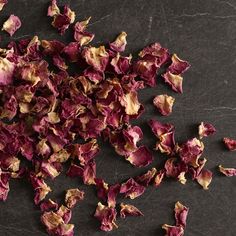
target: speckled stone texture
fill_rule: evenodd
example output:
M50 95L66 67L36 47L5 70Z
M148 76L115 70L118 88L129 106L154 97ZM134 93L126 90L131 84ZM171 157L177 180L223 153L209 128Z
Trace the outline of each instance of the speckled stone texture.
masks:
M77 14L77 20L82 20L87 17L93 16L88 30L96 34L93 44L106 43L114 39L119 32L126 31L128 35L128 44L127 53L135 54L147 44L157 41L191 63L192 67L184 76L184 95L173 93L163 82L159 81L157 87L145 89L138 94L145 106L146 111L142 117L133 123L140 125L145 135L143 142L151 148L155 145L155 138L152 134L147 122L151 117L164 122L172 122L176 127L176 138L179 143L197 135L197 126L201 121L212 122L217 129L217 134L204 140L206 149L203 156L208 159L207 167L214 172L214 178L208 191L203 191L198 184L189 180L185 186L173 181L167 181L156 189L151 187L140 197L134 200L124 200L124 202L133 204L144 213L144 217L131 217L124 220L118 219L119 228L109 234L99 231L99 223L92 217L98 200L92 187L83 186L78 179L71 179L62 175L54 181L49 183L54 192L49 196L62 200L66 189L76 187L85 190L85 200L79 203L73 211L73 217L72 221L75 225L75 236L100 236L104 235L121 236L158 236L165 235L161 228L162 223L174 224L173 211L175 202L179 200L190 208L189 216L187 221L186 236L236 236L236 177L227 178L217 173L216 165L222 164L228 167L236 167L236 153L227 151L222 144L222 136L236 137L236 80L235 76L236 56L236 2L232 0L225 1L211 0L134 0L73 0L69 1L59 1L60 5L68 2ZM11 188L8 199L5 203L0 202L0 236L42 236L47 235L44 228L40 223L40 211L33 204L33 191L27 181L13 180L9 183ZM68 41L72 39L72 31L67 31L66 35L62 37L50 25L51 19L46 16L49 0L9 0L9 3L0 14L0 25L4 22L11 13L19 16L22 20L22 27L11 40L16 40L37 35L42 39L59 39ZM157 152L154 153L155 161L150 167L138 169L133 167L114 152L113 148L101 142L101 152L96 159L98 176L112 183L125 180L129 177L142 173L153 166L161 167L166 157ZM173 113L168 117L161 117L158 112L152 104L153 97L162 93L166 93L176 98ZM10 39L6 33L0 33L2 37L1 45L4 46Z

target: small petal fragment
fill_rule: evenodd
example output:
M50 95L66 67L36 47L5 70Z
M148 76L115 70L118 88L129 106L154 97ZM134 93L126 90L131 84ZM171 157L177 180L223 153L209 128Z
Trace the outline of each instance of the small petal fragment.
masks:
M183 84L183 77L179 75L172 74L171 72L166 72L163 76L166 83L167 83L171 86L172 90L178 93L183 93L182 82Z
M184 227L183 228L187 227L186 226L186 222L189 210L189 208L188 208L182 204L178 201L177 203L176 201L174 212L175 210L175 216L176 224L178 227L179 225Z
M100 201L97 206L96 211L94 215L100 222L101 223L100 228L101 230L106 231L110 231L114 229L114 228L118 228L117 224L116 226L116 217L117 213L115 208L110 207L103 205Z
M124 193L125 195L125 197L130 197L128 198L133 199L142 195L144 192L146 188L143 186L137 183L134 179L130 178L130 179L126 181L126 182L122 184L120 189L120 193Z
M205 170L203 169L200 174L196 177L197 182L202 186L204 190L207 190L212 180L212 172L209 170Z
M69 208L73 208L79 200L80 201L84 199L84 191L82 191L77 188L78 189L71 189L67 190L65 198L65 202L67 207Z
M58 208L58 204L52 200L50 199L48 200L46 200L41 203L40 206L41 211L45 212L46 211L57 210Z
M105 49L105 47L103 46L98 47L100 48L93 47L85 48L82 53L83 56L88 64L92 66L95 70L100 72L104 72L105 69L108 63L109 59L109 55Z
M183 236L184 234L184 230L182 226L173 226L165 224L162 226L162 230L163 228L166 232L165 236Z
M130 163L137 167L143 167L148 166L151 162L152 164L153 159L153 155L152 154L148 148L144 146L141 146L135 151L130 154L127 159Z
M121 210L120 208L120 214L121 218L126 218L126 216L143 216L143 214L139 209L132 205L128 204L121 203L120 206Z
M221 165L219 165L219 171L223 174L228 177L236 176L236 168L225 168Z
M144 174L136 177L135 180L138 183L146 187L147 187L154 178L154 176L155 176L157 172L156 168L151 168L153 169L149 170Z
M208 123L201 122L201 123L198 128L200 140L201 139L204 137L206 137L215 133L216 131L215 127L212 124Z
M163 95L159 95L154 98L153 103L155 106L163 116L167 116L171 114L172 112L172 108L174 104L175 98L171 97L173 96L169 96L165 94Z
M11 37L12 36L13 36L16 31L21 27L21 21L18 16L12 15L11 14L7 21L4 22L2 29L3 30L9 33Z
M228 150L233 151L235 151L236 149L236 140L229 138L223 138L223 141Z
M125 51L125 48L127 43L126 39L127 35L126 32L121 32L121 33L116 39L114 42L110 43L110 45L109 45L112 50L117 52L121 52Z
M12 83L13 81L13 75L15 68L15 64L11 62L6 58L4 58L0 57L0 85L8 85Z
M165 170L160 170L156 175L154 179L154 185L155 187L159 187L165 175Z
M199 165L198 160L202 154L204 149L204 145L201 141L196 138L192 138L194 139L189 140L185 143L181 145L178 151L180 157L183 162L190 165L194 167L198 167Z
M171 58L172 62L170 66L168 67L167 71L171 72L173 74L178 75L182 74L187 71L190 67L190 64L186 61L182 60L175 54L173 54Z
M87 20L81 22L77 22L74 27L74 40L78 42L80 46L83 46L89 44L93 39L95 35L85 31L89 22L91 18L90 16Z
M2 10L4 6L8 3L8 0L0 0L0 12Z

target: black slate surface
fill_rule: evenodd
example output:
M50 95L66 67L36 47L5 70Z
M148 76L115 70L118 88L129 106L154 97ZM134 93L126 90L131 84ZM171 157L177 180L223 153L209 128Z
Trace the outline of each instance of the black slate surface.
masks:
M70 179L62 175L49 184L54 191L49 197L63 199L65 189L78 186L86 191L86 199L74 208L72 221L75 225L75 236L94 236L107 235L144 236L165 235L161 228L162 223L174 224L173 213L174 204L178 199L190 208L185 236L236 236L236 178L227 178L217 173L216 165L222 165L236 167L236 154L225 150L220 139L225 136L236 137L236 81L235 76L236 54L236 2L232 0L225 1L215 0L187 0L134 0L73 0L69 1L59 1L60 5L68 2L77 13L77 20L82 20L92 15L91 23L89 29L97 34L93 44L106 43L114 39L117 34L123 30L128 33L128 44L127 53L136 53L147 44L157 41L191 63L192 67L184 76L184 94L180 95L173 92L163 82L158 82L157 87L143 90L139 95L141 100L145 104L146 111L142 117L133 123L139 124L145 134L143 142L151 148L154 146L155 140L146 122L153 117L161 121L173 123L176 127L176 140L180 142L197 135L197 125L202 121L212 122L217 129L217 134L204 140L206 149L203 156L208 159L207 167L214 172L214 178L208 191L204 191L198 184L189 180L185 186L173 181L167 181L157 189L151 187L140 197L132 201L128 200L124 201L135 205L144 213L146 217L128 218L124 220L118 219L119 228L111 233L106 233L99 231L99 223L92 217L97 203L94 190L89 187L82 186L78 179ZM46 235L44 227L39 223L40 211L32 204L33 194L30 186L26 181L14 180L10 184L11 188L8 199L5 203L0 203L0 236L41 236ZM37 35L42 39L55 39L70 40L72 35L69 30L62 38L50 25L51 19L45 16L49 0L9 0L9 3L0 14L0 25L4 22L11 13L18 15L22 20L23 26L11 39L16 40ZM102 177L110 183L125 180L129 177L143 172L153 166L160 166L165 157L157 152L154 153L155 161L150 167L138 169L133 167L116 154L113 149L106 144L101 144L101 153L96 159L98 176ZM176 98L173 115L166 117L161 117L151 104L153 96L162 93L168 93ZM5 45L11 38L5 33L0 33L2 37L1 45Z

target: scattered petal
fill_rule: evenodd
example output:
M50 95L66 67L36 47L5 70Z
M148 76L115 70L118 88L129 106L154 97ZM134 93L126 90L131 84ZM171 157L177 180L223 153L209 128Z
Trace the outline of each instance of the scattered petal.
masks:
M130 199L134 199L134 198L138 197L144 193L145 189L145 187L137 183L134 179L131 178L128 180L124 183L123 182L120 189L120 193L124 193L125 195L125 197L129 197Z
M225 168L221 165L219 165L219 171L226 176L230 177L235 176L236 176L236 169L234 168Z
M136 177L135 180L138 183L146 187L147 187L154 178L154 176L155 176L157 172L156 168L151 168L153 169L149 170L144 174Z
M172 74L171 72L166 72L163 76L164 79L166 83L167 83L171 86L172 90L178 93L183 93L182 82L183 84L183 77L179 75Z
M159 95L154 98L153 103L155 106L159 111L162 115L167 116L171 114L172 112L172 108L175 100L176 99L171 96L169 96L165 94L163 95Z
M7 21L4 22L2 29L3 30L9 33L11 37L12 36L13 36L16 31L21 27L21 21L18 16L12 15L11 14Z
M182 226L173 226L165 224L162 226L162 230L163 228L166 232L165 236L183 236L184 234L184 230Z
M121 218L126 218L126 216L143 216L143 214L139 209L132 205L128 204L121 203L120 206L121 210L120 208L120 214Z
M197 182L202 186L204 190L207 190L212 180L212 172L209 170L205 170L203 169L200 174L196 177Z
M8 0L0 0L0 12L2 10L4 6L8 3Z
M141 146L135 151L130 154L127 159L131 164L137 167L143 167L148 166L151 162L152 164L153 159L153 155L152 154L147 147L143 146Z
M204 149L204 145L201 141L196 138L192 138L194 139L189 140L185 143L181 145L178 151L180 157L183 162L190 165L194 167L199 167L198 160L202 154Z
M223 141L228 150L233 151L235 151L236 149L236 140L229 138L224 138Z
M188 208L182 204L178 201L177 203L176 201L174 212L175 210L175 215L176 225L178 226L182 226L184 229L186 226L186 222L188 214L189 208Z
M168 68L167 71L171 72L173 74L178 75L182 74L187 71L190 67L190 64L186 61L182 60L175 54L173 54L171 58L172 63L171 64Z
M110 231L114 229L114 228L118 228L117 224L116 226L116 217L117 213L115 208L110 207L103 205L100 201L97 206L96 211L94 215L100 222L101 223L100 228L101 230L106 231Z
M121 32L121 34L117 37L115 41L109 44L110 48L114 51L118 52L122 52L126 50L125 49L127 43L126 39L127 35L126 32Z
M69 208L73 208L79 200L80 201L84 199L84 192L79 190L78 188L75 189L71 189L67 190L65 198L65 202L67 207Z
M204 137L206 137L215 133L216 131L215 127L212 124L208 123L201 122L201 123L198 128L199 135L200 139Z

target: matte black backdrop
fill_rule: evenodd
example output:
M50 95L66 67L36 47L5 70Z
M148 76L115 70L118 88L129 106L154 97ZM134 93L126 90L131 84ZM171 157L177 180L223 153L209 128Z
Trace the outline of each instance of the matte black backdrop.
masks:
M127 52L136 54L141 48L150 43L157 41L191 63L192 67L184 76L184 94L180 95L173 92L163 83L159 82L157 87L143 90L139 95L146 108L145 114L136 123L140 125L145 135L143 142L151 148L154 146L155 140L146 122L153 117L162 121L173 123L176 127L176 137L179 142L183 141L197 134L197 124L202 121L212 122L217 127L217 134L204 140L206 148L204 154L208 160L207 165L214 173L214 178L209 190L204 192L196 182L188 181L185 186L170 180L157 189L150 187L144 195L132 201L125 201L134 203L146 216L122 220L118 219L119 229L108 234L116 236L123 235L130 236L163 235L161 228L162 223L174 224L173 211L174 204L178 199L190 208L185 236L236 236L236 178L227 178L217 173L216 166L221 163L227 166L236 166L236 153L226 151L221 142L222 137L227 136L236 137L236 77L235 73L236 57L236 2L232 0L225 1L211 0L207 1L203 0L134 0L72 0L70 1L59 1L60 5L69 2L72 8L77 14L77 20L82 20L92 15L89 30L97 34L93 44L106 43L114 39L117 34L123 30L128 33L128 47ZM33 193L29 184L21 180L13 180L10 184L11 189L8 200L4 203L0 203L0 236L41 236L46 235L44 228L39 221L41 212L32 204ZM70 30L62 38L50 25L51 19L46 16L48 0L9 0L9 3L0 14L0 25L4 22L9 14L14 13L22 19L22 27L12 38L16 40L22 38L37 35L42 39L59 39L72 40ZM82 186L78 179L66 179L64 175L49 183L54 192L50 196L62 199L67 188L78 187L85 190L87 198L74 209L72 221L75 225L75 235L88 236L109 235L100 231L98 222L91 216L94 212L97 202L93 188ZM115 153L113 149L106 144L101 144L101 154L96 159L98 172L98 176L106 179L109 183L126 180L129 176L134 176L150 168L134 168ZM166 118L159 115L152 105L153 96L162 93L168 93L176 98L173 114ZM159 166L163 161L165 157L155 152L155 160L152 166ZM11 39L4 33L0 33L2 37L2 46Z

